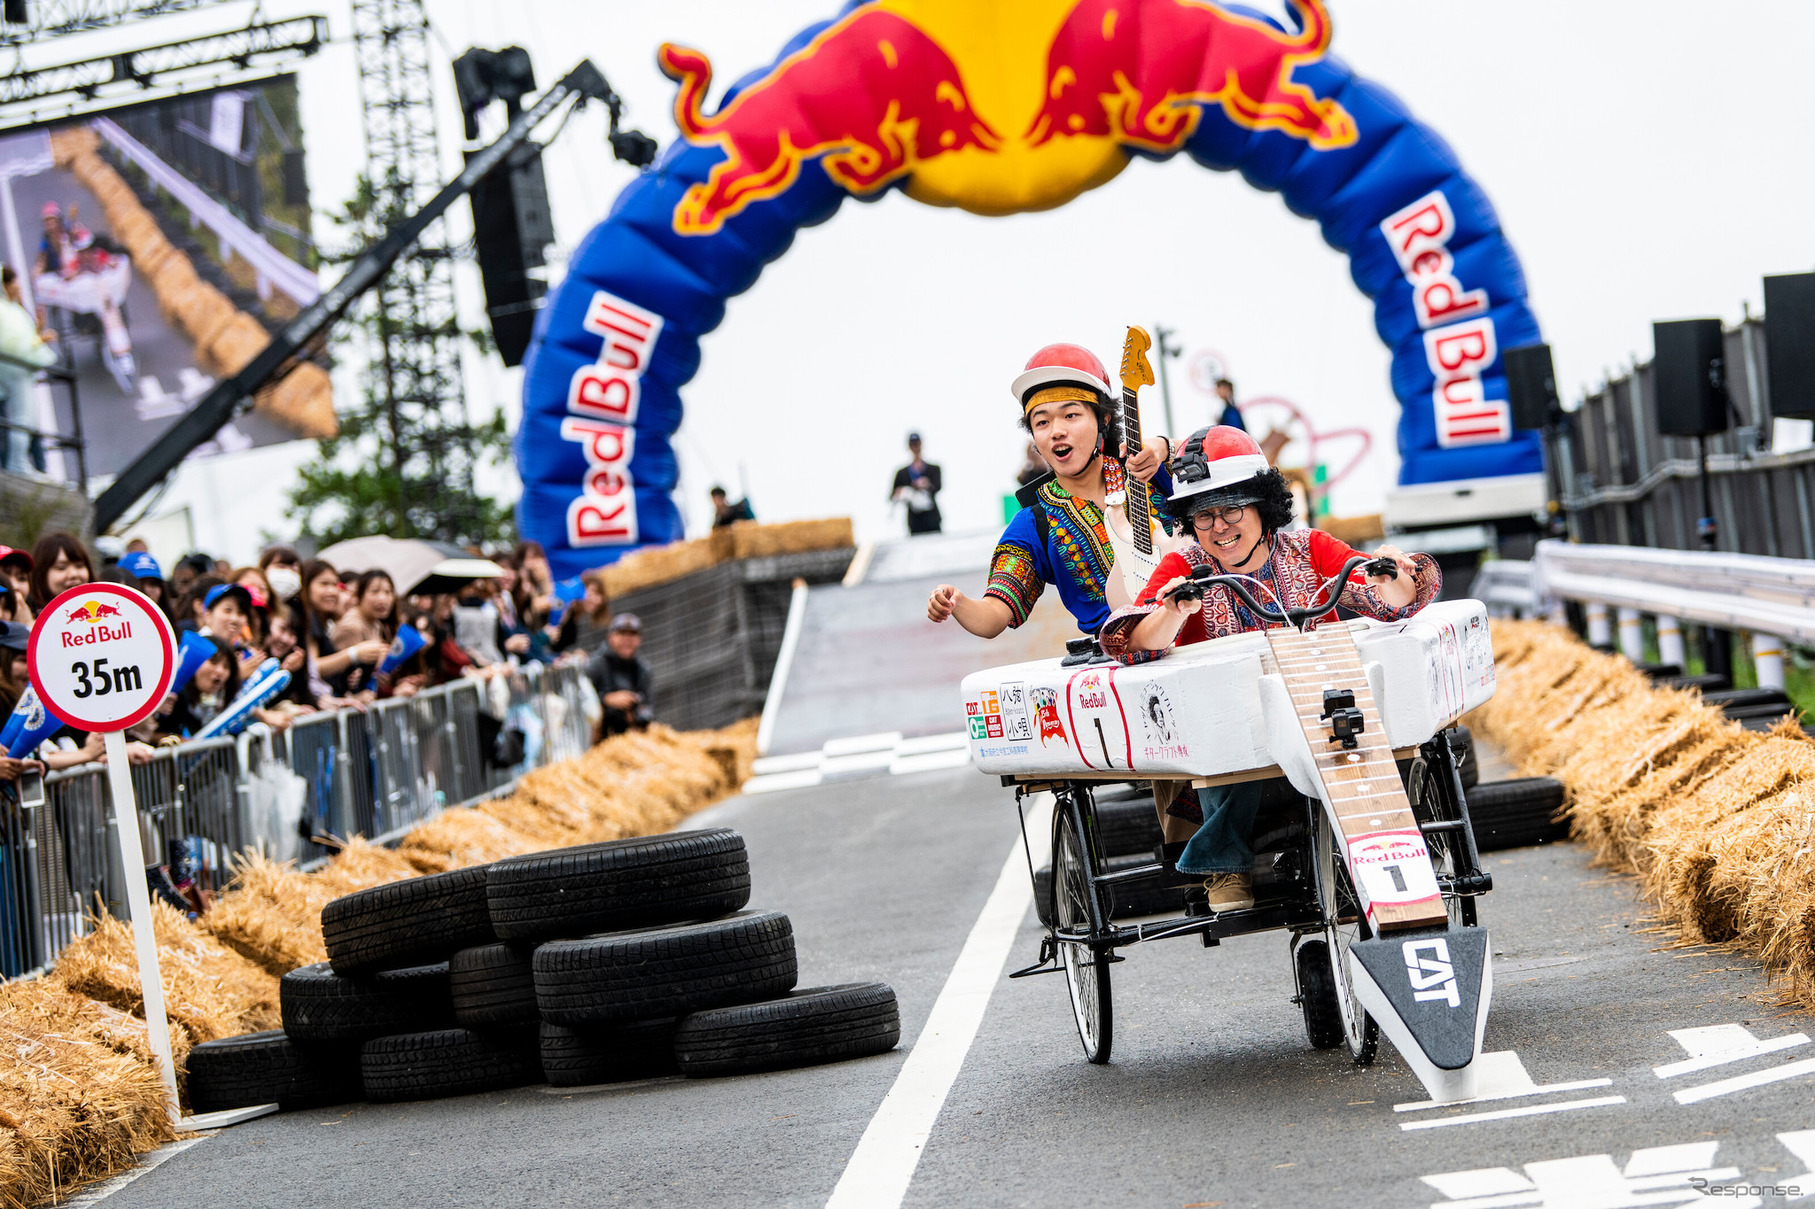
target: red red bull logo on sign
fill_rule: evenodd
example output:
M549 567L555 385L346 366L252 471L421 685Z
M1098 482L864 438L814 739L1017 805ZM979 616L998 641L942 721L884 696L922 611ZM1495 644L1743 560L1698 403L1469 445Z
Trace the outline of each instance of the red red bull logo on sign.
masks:
M121 615L118 608L91 600L68 612L65 619L70 622L81 621L96 623L102 618Z
M824 155L823 168L832 179L853 193L870 193L911 172L917 162L965 147L994 147L1000 136L975 114L956 63L929 35L901 16L879 9L862 9L833 24L709 119L701 111L713 70L705 54L671 44L662 46L658 59L664 72L682 85L675 103L675 120L688 141L721 146L727 156L702 184L690 188L675 211L674 230L686 234L709 234L754 201L776 196L794 185L803 161Z

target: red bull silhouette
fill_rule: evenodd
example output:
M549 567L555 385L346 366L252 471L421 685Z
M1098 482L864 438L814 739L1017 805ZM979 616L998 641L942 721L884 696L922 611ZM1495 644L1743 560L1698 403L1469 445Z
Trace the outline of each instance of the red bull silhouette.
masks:
M911 172L916 163L964 147L997 148L1001 137L975 113L955 62L926 33L896 14L867 8L838 21L709 118L700 109L711 82L711 62L698 51L666 43L658 53L661 69L681 86L675 101L676 122L689 142L721 146L728 158L714 167L706 181L690 188L674 211L673 228L681 234L710 234L751 203L780 195L795 183L803 161L821 155L829 177L853 193L870 193Z
M95 619L111 616L121 616L120 610L116 607L104 604L97 604L92 607L91 614Z
M1303 28L1290 35L1259 19L1239 15L1202 0L1082 0L1065 19L1048 52L1046 100L1025 136L1033 147L1065 135L1104 135L1162 153L1179 149L1195 130L1204 104L1219 104L1229 119L1249 129L1282 131L1323 150L1352 146L1357 134L1353 117L1334 99L1320 99L1292 78L1297 66L1323 58L1330 43L1331 24L1322 0L1289 0Z

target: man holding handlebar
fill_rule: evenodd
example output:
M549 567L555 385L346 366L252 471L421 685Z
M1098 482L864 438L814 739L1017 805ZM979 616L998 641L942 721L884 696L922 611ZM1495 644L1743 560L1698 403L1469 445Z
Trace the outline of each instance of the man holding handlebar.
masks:
M1199 431L1183 444L1170 467L1175 486L1166 504L1175 521L1194 536L1197 545L1165 555L1137 603L1113 613L1099 637L1104 651L1127 662L1155 658L1172 647L1284 624L1258 616L1228 584L1192 582L1194 567L1246 578L1251 596L1272 608L1303 608L1317 602L1318 589L1360 553L1330 534L1314 529L1287 531L1293 510L1288 484L1245 431L1216 425ZM1208 877L1205 885L1210 907L1218 912L1252 907L1250 832L1261 797L1260 781L1213 787L1188 794L1188 782L1155 782L1156 802L1164 802L1165 860L1183 875ZM1345 582L1332 605L1313 625L1334 619L1334 603L1380 621L1402 621L1438 597L1442 574L1432 558L1383 546L1368 569L1381 572Z

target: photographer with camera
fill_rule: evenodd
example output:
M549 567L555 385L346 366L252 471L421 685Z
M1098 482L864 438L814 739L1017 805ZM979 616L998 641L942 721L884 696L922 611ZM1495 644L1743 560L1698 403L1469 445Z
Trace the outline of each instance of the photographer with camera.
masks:
M605 645L595 653L589 663L587 672L603 707L601 738L647 727L653 716L650 706L653 690L653 675L647 664L637 656L643 638L640 621L634 614L621 613L611 619Z

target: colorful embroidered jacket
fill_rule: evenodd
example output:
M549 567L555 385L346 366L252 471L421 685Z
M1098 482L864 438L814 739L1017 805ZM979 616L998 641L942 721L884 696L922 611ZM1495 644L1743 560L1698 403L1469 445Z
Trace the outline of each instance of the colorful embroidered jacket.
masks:
M1035 503L1022 509L1010 522L996 547L985 597L1003 601L1010 609L1012 628L1024 623L1047 585L1053 584L1083 633L1095 635L1110 615L1104 592L1114 557L1100 508L1090 501L1075 498L1051 479L1038 489ZM1173 486L1163 468L1147 486L1155 518L1166 518L1164 503ZM1043 510L1048 521L1043 541L1038 510Z
M1324 580L1336 574L1347 560L1361 553L1321 529L1304 529L1273 534L1273 549L1266 563L1251 576L1265 587L1249 589L1262 603L1270 603L1269 590L1283 596L1287 607L1303 607L1312 600ZM1161 606L1155 602L1159 591L1172 580L1189 574L1193 566L1209 564L1222 574L1223 567L1199 545L1165 555L1141 596L1141 603L1116 611L1104 626L1100 638L1104 652L1130 660L1153 657L1153 652L1130 652L1129 639L1138 621ZM1187 617L1173 645L1181 646L1238 633L1274 627L1279 623L1262 623L1229 587L1215 584L1207 589L1202 610ZM1429 555L1415 554L1414 599L1402 608L1390 608L1364 579L1352 577L1340 590L1339 603L1359 614L1382 621L1402 621L1436 599L1441 589L1441 571ZM1317 619L1318 624L1334 616L1333 611Z

